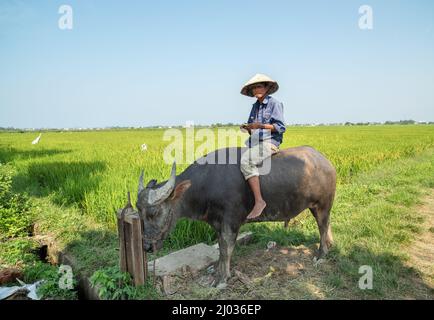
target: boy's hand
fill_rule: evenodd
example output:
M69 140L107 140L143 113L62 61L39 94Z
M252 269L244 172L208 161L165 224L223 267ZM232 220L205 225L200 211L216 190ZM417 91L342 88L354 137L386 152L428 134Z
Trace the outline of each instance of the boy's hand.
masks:
M250 130L258 129L262 128L262 124L258 122L254 123L244 124L239 128L244 129L251 131Z
M260 129L262 124L258 122L254 123L250 123L248 126L249 129L252 130L256 129Z
M250 134L251 132L249 128L249 124L245 123L241 125L240 128L242 131L246 131Z
M251 123L244 127L244 128L250 132L251 130L260 129L264 129L269 130L272 132L276 131L275 127L271 124L265 124L258 122L254 122L256 123Z

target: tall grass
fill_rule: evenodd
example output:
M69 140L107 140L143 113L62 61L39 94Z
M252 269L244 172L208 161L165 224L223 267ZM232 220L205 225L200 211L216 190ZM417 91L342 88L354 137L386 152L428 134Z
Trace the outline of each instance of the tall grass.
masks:
M114 231L116 226L115 211L125 205L127 191L131 191L133 203L135 203L139 175L142 168L145 173L145 181L155 178L159 181L167 179L172 165L163 162L163 150L172 141L163 141L163 129L147 129L143 130L66 132L44 132L38 145L30 145L36 133L0 133L0 162L13 162L18 172L14 179L16 189L29 192L32 196L49 197L59 207L77 208L83 214L109 226ZM434 147L434 126L430 125L351 126L287 127L282 148L303 145L309 145L320 151L335 165L338 175L338 186L344 186L350 183L356 174L367 172L381 164L416 155L427 149ZM208 226L202 222L180 221L170 241L176 247L199 241L211 241L213 236ZM179 164L177 170L179 175L189 164ZM144 142L148 145L147 151L142 152L140 147Z

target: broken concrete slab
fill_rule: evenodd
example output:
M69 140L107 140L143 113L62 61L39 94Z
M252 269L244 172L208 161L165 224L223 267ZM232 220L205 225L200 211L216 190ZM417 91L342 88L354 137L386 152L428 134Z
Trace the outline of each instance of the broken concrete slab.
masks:
M199 243L199 244L182 249L159 258L155 260L155 275L157 276L172 275L180 273L187 268L192 272L197 272L207 267L218 260L219 254L219 250L203 243ZM148 264L148 268L152 273L154 261L150 261Z
M211 246L201 243L198 244L169 254L155 260L155 275L159 277L178 274L182 274L187 269L194 273L204 269L208 267L219 260L219 247L217 243ZM239 235L237 238L237 244L244 244L251 240L252 236L252 232L247 232ZM153 273L154 261L148 261L148 270Z

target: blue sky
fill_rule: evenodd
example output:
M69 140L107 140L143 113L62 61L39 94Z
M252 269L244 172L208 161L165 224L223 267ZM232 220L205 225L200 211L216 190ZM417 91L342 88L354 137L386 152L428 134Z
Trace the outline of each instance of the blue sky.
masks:
M307 123L355 121L379 121L408 119L434 121L434 1L351 1L254 1L199 0L195 1L19 1L1 0L0 5L0 127L12 126L21 128L177 125L190 121L199 124L222 122L242 123L247 120L253 99L238 94L242 85L256 73L264 73L279 81L280 89L274 96L284 103L286 123ZM64 3L73 8L73 30L58 29L59 8ZM358 29L359 6L369 4L373 10L373 30Z

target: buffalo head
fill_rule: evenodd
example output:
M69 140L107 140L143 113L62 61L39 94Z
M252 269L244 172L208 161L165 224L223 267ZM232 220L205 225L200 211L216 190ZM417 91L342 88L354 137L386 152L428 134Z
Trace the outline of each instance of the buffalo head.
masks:
M155 244L155 249L159 249L163 246L163 241L168 235L175 225L178 217L177 210L181 198L184 193L191 185L190 180L185 180L176 184L176 163L173 162L170 178L162 185L158 185L155 179L150 180L145 187L143 181L143 169L139 179L138 196L136 206L139 211L140 215L144 220L144 235L145 239L144 244L146 252L153 250L153 244Z

